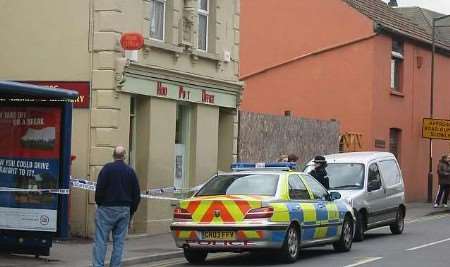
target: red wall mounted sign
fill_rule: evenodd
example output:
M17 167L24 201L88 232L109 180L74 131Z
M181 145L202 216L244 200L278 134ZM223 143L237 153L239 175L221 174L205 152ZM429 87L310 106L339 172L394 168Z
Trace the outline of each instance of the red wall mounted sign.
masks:
M25 81L25 83L28 83L41 86L45 86L53 88L58 88L72 90L77 91L79 94L78 98L74 101L74 108L89 108L90 104L90 86L89 82L75 82L55 81Z

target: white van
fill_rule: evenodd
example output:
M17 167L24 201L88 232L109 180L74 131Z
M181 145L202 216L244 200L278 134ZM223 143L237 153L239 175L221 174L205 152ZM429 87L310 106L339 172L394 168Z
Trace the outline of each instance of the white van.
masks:
M329 178L330 192L339 192L343 198L352 206L356 214L357 220L354 239L357 241L362 241L366 230L390 225L390 229L393 234L401 234L404 229L404 221L406 209L405 204L404 183L399 165L394 155L386 152L353 152L328 155L324 156L328 164L326 170ZM307 165L304 171L308 173L314 168L314 164L311 160Z

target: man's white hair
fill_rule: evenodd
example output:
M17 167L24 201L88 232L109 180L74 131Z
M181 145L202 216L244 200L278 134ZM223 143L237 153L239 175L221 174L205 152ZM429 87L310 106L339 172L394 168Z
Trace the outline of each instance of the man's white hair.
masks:
M124 146L120 145L118 146L116 146L113 152L113 158L116 160L122 160L124 159L126 154L126 150Z

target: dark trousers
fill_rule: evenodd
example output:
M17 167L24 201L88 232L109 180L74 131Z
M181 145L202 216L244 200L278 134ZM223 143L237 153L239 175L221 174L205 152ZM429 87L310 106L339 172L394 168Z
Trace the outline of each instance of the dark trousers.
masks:
M447 204L448 196L449 195L450 185L440 185L439 187L439 191L436 197L435 203L439 205L442 201L442 204Z

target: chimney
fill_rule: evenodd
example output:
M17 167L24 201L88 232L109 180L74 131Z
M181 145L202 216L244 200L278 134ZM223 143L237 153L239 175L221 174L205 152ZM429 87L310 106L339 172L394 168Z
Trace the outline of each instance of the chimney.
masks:
M398 7L398 5L396 0L390 0L388 4L388 6L393 7Z

